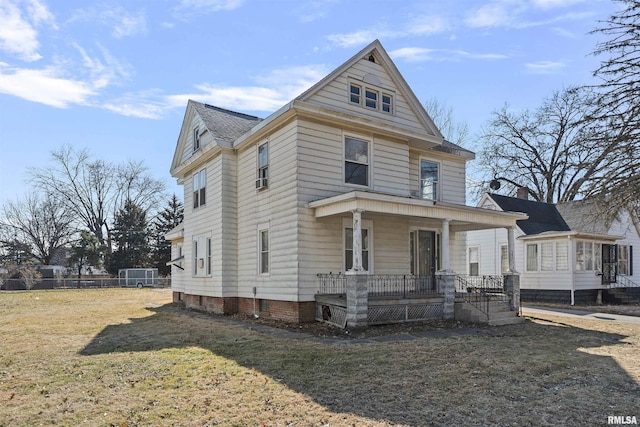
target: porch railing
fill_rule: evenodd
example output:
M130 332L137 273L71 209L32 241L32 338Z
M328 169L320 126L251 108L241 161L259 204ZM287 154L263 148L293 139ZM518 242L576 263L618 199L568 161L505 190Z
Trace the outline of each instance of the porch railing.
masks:
M431 295L438 295L441 293L435 276L431 275L424 276L408 275L382 275L371 275L367 276L367 287L369 296L392 296L401 297ZM318 274L318 294L345 294L347 289L347 276L342 274Z
M509 301L504 289L504 282L502 276L494 276L488 275L478 276L456 275L455 284L456 296L461 298L475 307L482 312L489 318L489 313L491 301Z
M626 276L622 275L617 275L616 280L616 282L610 283L609 286L611 288L623 288L636 287L640 287L640 283L637 283L633 281Z

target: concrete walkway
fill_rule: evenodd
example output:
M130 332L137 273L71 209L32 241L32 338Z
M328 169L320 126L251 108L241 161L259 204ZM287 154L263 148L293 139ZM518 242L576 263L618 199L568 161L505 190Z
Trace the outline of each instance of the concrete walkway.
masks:
M611 321L635 324L640 324L640 317L597 312L572 309L557 308L537 307L526 307L522 306L522 316L535 317L542 315L547 315L578 318L606 321Z

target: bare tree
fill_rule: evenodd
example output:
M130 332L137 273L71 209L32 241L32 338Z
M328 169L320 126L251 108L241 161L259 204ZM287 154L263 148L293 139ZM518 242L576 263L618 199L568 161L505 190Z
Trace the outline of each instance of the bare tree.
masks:
M92 160L86 148L78 151L68 146L52 152L53 166L42 169L30 169L31 178L36 187L53 195L72 211L79 222L98 238L100 244L105 246L109 255L112 249L110 225L116 212L120 210L128 199L135 200L138 206L147 211L155 208L164 197L164 183L152 178L141 162L130 161L122 165L117 165L101 160Z
M76 230L72 223L74 217L65 205L50 195L28 195L24 200L6 203L3 207L0 225L0 245L7 247L13 247L19 241L27 258L33 258L45 265L49 265L57 252L72 240Z
M453 113L453 109L444 102L440 101L434 97L424 102L425 109L447 141L463 147L469 138L469 133L468 124L465 122L456 121Z
M628 173L627 156L628 147L613 131L602 126L601 122L593 118L595 94L587 89L570 88L556 92L534 111L512 112L506 106L493 114L481 137L484 146L480 154L480 167L486 182L495 179L507 185L507 192L514 192L516 187L527 187L531 197L535 200L551 203L568 201L592 196L600 192L604 182L622 178Z
M591 32L606 36L606 41L597 44L593 54L603 58L599 67L593 74L602 80L597 87L600 94L595 115L602 127L614 132L615 137L624 148L624 156L621 160L620 165L624 172L612 177L603 177L601 188L601 196L616 202L609 205L634 209L640 215L640 180L638 171L640 167L640 91L640 0L615 0L622 8L608 19L601 22L601 27Z

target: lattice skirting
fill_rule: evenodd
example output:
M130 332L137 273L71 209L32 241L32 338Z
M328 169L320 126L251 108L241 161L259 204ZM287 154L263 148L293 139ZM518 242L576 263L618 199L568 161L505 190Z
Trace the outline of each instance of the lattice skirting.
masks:
M326 322L334 325L344 329L346 326L346 319L347 311L346 307L335 305L328 303L316 303L316 320Z
M444 318L443 308L443 304L401 304L397 305L369 305L368 310L368 324L380 324L401 322L425 320L440 320Z

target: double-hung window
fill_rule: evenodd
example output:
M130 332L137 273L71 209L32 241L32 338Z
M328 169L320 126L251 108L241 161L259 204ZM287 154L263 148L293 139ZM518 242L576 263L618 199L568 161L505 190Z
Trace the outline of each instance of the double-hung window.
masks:
M269 247L269 230L259 230L259 268L260 274L268 274L270 270Z
M351 83L350 88L350 102L360 105L361 99L362 90L361 86L356 85Z
M212 272L212 239L210 238L206 238L206 274L211 276Z
M365 106L372 109L377 109L378 107L378 92L366 88L365 93Z
M530 271L533 272L538 271L538 244L526 244L526 271Z
M195 127L193 131L193 150L194 152L198 150L200 147L200 132L198 127Z
M621 275L633 275L633 262L632 264L633 256L633 247L628 245L618 245L618 273Z
M469 276L479 276L479 247L475 246L473 247L469 247L468 258L469 256Z
M344 179L344 183L365 186L369 186L369 144L368 142L348 137L345 137L345 156Z
M256 188L265 188L268 186L269 168L269 148L268 141L258 147L258 162L257 177Z
M197 208L206 204L206 169L203 169L193 175L193 208Z
M383 112L388 113L392 113L393 109L393 105L392 101L393 99L391 95L382 93L382 103L381 108Z
M420 197L424 199L437 200L438 194L439 168L438 163L421 159L420 164Z

